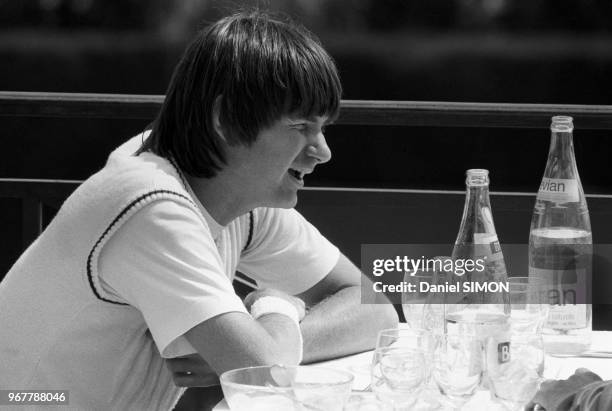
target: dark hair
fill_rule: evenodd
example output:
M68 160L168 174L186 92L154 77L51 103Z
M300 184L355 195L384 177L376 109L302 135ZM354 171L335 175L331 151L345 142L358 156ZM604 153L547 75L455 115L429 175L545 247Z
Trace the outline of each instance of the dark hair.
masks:
M306 117L328 115L332 122L338 114L342 89L335 64L314 35L299 25L272 17L265 13L257 11L236 14L222 19L199 33L186 50L175 70L162 107L153 125L151 134L140 151L149 150L166 158L173 158L184 172L197 177L213 177L226 161L223 138L215 132L213 125L213 107L217 98L221 98L220 123L228 144L251 144L259 132L283 115Z

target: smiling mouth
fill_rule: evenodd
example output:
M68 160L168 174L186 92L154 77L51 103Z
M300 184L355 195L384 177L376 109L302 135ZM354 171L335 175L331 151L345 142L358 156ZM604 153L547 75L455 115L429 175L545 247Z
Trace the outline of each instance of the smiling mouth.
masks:
M304 173L294 169L290 169L289 168L288 173L295 178L300 181L303 181Z

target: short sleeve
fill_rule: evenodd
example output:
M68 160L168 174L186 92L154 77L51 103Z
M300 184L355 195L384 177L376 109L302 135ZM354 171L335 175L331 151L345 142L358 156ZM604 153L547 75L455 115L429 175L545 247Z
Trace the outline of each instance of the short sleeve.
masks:
M294 295L306 291L325 277L337 263L339 256L339 250L299 213L295 209L259 208L254 211L253 237L249 246L242 256L237 270L248 275L257 281L260 287L269 287L276 288Z
M145 206L121 226L102 249L99 261L99 274L102 285L109 291L140 311L163 357L173 357L196 352L183 335L187 331L202 322L221 314L234 311L247 312L240 298L235 294L230 280L224 273L220 256L206 224L198 214L187 206L168 200L162 200Z

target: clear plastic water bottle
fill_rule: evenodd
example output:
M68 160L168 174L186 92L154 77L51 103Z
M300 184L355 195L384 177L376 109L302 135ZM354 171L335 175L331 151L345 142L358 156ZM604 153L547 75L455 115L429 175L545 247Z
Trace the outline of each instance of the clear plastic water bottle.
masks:
M544 299L550 305L548 316L543 331L545 349L549 354L575 355L588 350L591 342L592 324L592 304L587 304L592 258L592 237L589 214L585 197L577 169L573 145L573 122L570 116L554 116L551 125L551 142L545 172L537 196L531 226L529 241L529 277L545 285Z
M502 286L507 286L507 272L501 247L495 230L489 197L489 170L479 169L469 169L466 181L467 188L465 204L459 232L455 244L452 257L455 262L454 279L461 292L451 294L452 301L447 300L445 306L445 327L448 334L471 334L482 338L484 344L488 367L494 368L509 360L510 350L510 302L508 293ZM473 270L468 272L465 261L474 261ZM465 268L463 274L456 269L461 265ZM480 284L484 289L473 289Z

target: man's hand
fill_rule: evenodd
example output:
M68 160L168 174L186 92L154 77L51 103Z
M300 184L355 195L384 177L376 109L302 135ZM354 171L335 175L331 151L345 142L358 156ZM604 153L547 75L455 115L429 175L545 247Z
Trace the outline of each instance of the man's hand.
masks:
M259 299L266 296L271 296L281 298L291 303L296 309L298 313L299 322L304 318L305 314L305 305L304 301L297 297L292 296L281 291L274 289L269 288L254 291L248 294L244 300L244 303L247 309L250 311L252 305Z
M578 368L572 376L565 380L552 380L544 381L539 390L525 409L530 410L567 411L571 409L575 396L585 388L589 384L603 381L598 375L584 368Z
M165 361L168 369L172 372L175 385L181 387L205 387L219 385L219 379L215 372L205 360L197 354L167 359Z

